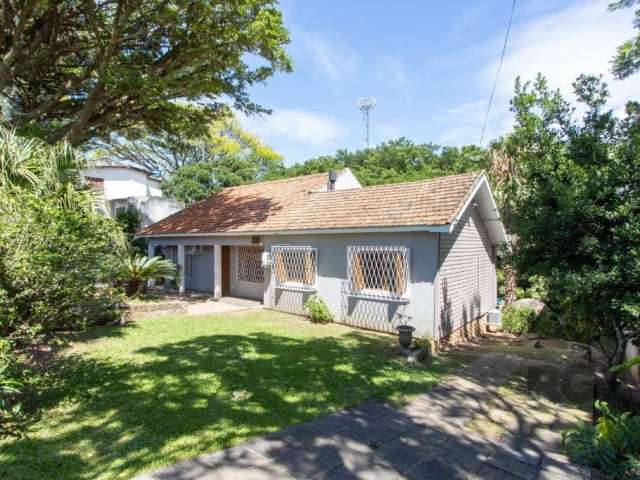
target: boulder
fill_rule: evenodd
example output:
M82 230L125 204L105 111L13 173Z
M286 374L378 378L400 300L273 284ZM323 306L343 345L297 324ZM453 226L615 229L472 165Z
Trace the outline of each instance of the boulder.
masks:
M543 302L539 300L532 298L525 298L517 300L511 304L513 307L519 309L524 308L528 308L534 311L538 315L545 313L549 310L548 306Z

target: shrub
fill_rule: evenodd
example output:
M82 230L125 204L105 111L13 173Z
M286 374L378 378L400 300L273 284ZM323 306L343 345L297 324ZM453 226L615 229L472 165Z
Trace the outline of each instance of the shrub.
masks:
M625 479L640 478L640 416L633 415L629 412L619 413L610 408L606 402L596 401L595 406L603 414L597 421L595 426L583 423L576 428L563 433L563 445L571 460L577 463L596 468L616 479Z
M333 316L325 302L320 297L316 295L312 295L305 303L305 310L312 322L317 323L328 323L333 321Z
M127 295L132 296L142 292L146 281L152 279L158 279L165 278L171 280L175 278L177 274L177 270L175 264L170 260L157 256L149 258L150 257L137 255L133 257L126 257L123 263L122 269L120 274L121 278L127 282Z
M528 330L534 332L543 337L553 337L562 336L562 331L558 316L550 311L546 311L540 315L534 315Z
M528 308L517 308L513 306L507 306L502 313L502 326L504 331L515 334L521 334L528 331L535 319L536 315L532 309Z
M17 398L21 391L23 385L18 375L14 369L14 360L12 355L10 342L4 338L0 338L0 438L10 435L20 435L24 426L24 416L22 415L21 406L18 402Z
M84 211L67 209L53 198L25 193L19 201L7 196L0 196L0 288L0 334L18 340L27 340L31 334L67 329L78 329L114 316L114 308L120 300L118 291L108 286L117 272L118 242L122 235L117 225L112 220Z

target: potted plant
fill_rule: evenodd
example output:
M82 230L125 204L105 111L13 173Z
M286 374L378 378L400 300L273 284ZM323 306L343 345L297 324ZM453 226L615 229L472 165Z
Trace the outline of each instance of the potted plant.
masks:
M400 315L401 324L396 327L398 331L399 335L399 344L403 349L407 349L411 346L413 333L415 330L415 328L407 324L409 317L404 314Z

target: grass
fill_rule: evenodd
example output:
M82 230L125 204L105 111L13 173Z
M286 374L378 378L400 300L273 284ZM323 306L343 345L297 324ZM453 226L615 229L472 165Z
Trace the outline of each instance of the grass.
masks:
M419 393L435 384L455 363L444 356L425 365L407 365L392 354L396 341L393 337L360 331L335 324L315 325L296 317L269 311L236 314L147 318L127 327L100 327L80 335L49 370L45 389L31 401L41 414L24 438L0 442L0 479L98 479L127 478L192 456L225 448L259 435L310 419L369 398L394 399Z

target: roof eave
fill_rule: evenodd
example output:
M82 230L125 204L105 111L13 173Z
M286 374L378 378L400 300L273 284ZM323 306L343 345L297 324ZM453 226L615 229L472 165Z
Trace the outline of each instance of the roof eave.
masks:
M389 226L355 227L335 228L303 229L271 230L265 230L218 232L196 232L144 234L136 235L136 238L155 238L178 237L214 237L237 236L248 236L259 235L264 236L271 235L275 236L280 235L304 235L327 234L364 233L424 232L433 233L449 233L451 226L446 224L444 225L423 225Z

